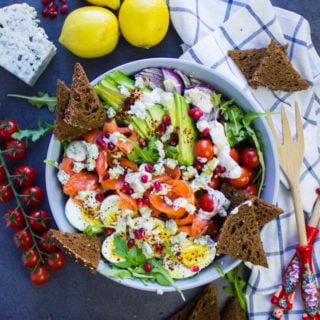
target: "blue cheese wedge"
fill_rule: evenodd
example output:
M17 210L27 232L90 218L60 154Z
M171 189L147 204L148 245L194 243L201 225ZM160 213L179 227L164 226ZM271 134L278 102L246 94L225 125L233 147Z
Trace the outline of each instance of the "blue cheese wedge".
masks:
M44 29L38 26L39 20L36 19L37 14L36 9L24 3L20 4L14 4L0 9L0 66L16 76L30 86L34 85L37 80L40 76L56 53L56 48L53 43L49 41Z

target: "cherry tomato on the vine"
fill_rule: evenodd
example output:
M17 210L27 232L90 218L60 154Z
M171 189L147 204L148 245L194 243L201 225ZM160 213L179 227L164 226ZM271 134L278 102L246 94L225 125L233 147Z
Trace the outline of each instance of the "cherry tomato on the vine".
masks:
M6 177L6 173L4 168L2 167L4 166L0 166L0 181L3 181Z
M49 215L43 210L39 209L31 212L28 216L28 221L31 228L36 231L43 231L47 229L49 227L50 223L50 219Z
M31 247L33 243L33 239L31 233L28 229L21 229L14 233L13 238L14 243L16 247L26 249Z
M249 172L249 171L246 167L240 166L241 170L241 173L240 177L234 179L230 179L229 177L228 181L232 186L240 188L248 184L250 179Z
M200 198L200 205L201 209L208 212L212 212L214 210L215 206L214 200L212 195L210 193L206 192Z
M27 249L23 252L21 257L22 261L22 262L26 267L33 268L38 264L40 260L40 256L39 251L35 248L30 248L32 249Z
M23 203L28 206L34 206L38 205L43 201L44 197L44 193L42 189L40 187L36 186L28 186L24 188L21 193Z
M258 190L257 187L253 184L251 183L249 183L245 186L241 188L243 189L249 193L255 196L259 195L258 194Z
M37 267L36 270L33 270L30 275L30 278L33 283L37 285L42 285L46 283L49 280L50 276L49 270L45 267L45 266L41 265Z
M4 216L4 220L6 224L6 226L13 229L17 229L23 227L25 223L25 220L22 212L20 208L12 208L7 211Z
M7 202L11 200L13 196L13 191L11 187L8 183L0 183L0 203Z
M46 261L47 265L52 269L55 270L59 270L64 268L66 264L67 261L65 256L63 252L59 251L54 251L56 252L52 252L47 256Z
M49 231L47 230L40 234L39 245L42 249L48 252L52 252L57 250L58 248L57 244L54 242L50 236Z
M247 168L254 168L258 167L260 163L258 153L256 149L252 147L247 147L242 150L240 156L240 160L243 166L244 166Z
M194 154L196 158L207 158L205 159L210 160L213 158L214 154L214 144L208 139L201 139L197 141L194 147Z
M13 120L5 120L0 123L0 138L4 139L4 140L8 141L13 139L11 135L14 133L19 131L18 123Z
M34 168L30 166L26 165L21 166L17 167L14 173L15 178L14 179L16 183L20 186L25 186L30 185L34 183L36 179L36 172Z
M20 140L10 140L6 145L5 150L7 151L6 154L9 159L14 160L20 160L24 158L26 156L27 152L27 148L26 143Z

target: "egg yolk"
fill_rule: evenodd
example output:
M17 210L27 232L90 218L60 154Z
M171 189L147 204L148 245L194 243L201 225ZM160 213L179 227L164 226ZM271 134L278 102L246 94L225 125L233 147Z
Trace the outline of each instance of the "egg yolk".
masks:
M209 257L210 253L208 246L200 244L191 244L182 249L180 257L182 262L186 267L191 268L195 266L204 266Z

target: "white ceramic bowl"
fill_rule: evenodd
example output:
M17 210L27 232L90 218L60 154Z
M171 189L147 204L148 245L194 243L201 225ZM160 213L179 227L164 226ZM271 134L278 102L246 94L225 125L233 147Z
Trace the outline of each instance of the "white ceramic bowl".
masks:
M128 75L136 73L142 69L148 67L159 67L176 68L203 81L211 85L226 96L235 100L236 104L240 106L245 111L249 109L256 111L254 102L247 97L235 83L220 74L209 68L201 65L181 60L169 58L153 58L135 61L122 65L113 69L120 70ZM268 129L265 119L259 118L254 121L255 126L262 134L262 139L264 146L264 151L266 166L266 173L265 186L262 194L262 198L270 203L274 203L278 192L279 180L279 171L278 160L272 136ZM66 199L64 195L60 184L56 176L57 170L51 166L46 165L46 186L49 203L55 221L59 229L64 232L77 232L66 219L64 212ZM200 272L197 276L191 278L175 281L181 290L189 289L207 284L221 277L219 273L214 267L210 266ZM151 282L146 286L138 280L131 280L111 279L117 282L127 286L142 290L152 291L156 291L160 289L165 292L174 291L173 287L162 286ZM59 161L61 157L61 147L59 142L52 136L49 146L47 156L47 160ZM239 264L240 260L234 259L227 256L223 256L214 260L222 269L225 273L231 270ZM98 269L100 273L104 269L110 266L101 260ZM104 75L102 75L92 82L93 85L100 80Z

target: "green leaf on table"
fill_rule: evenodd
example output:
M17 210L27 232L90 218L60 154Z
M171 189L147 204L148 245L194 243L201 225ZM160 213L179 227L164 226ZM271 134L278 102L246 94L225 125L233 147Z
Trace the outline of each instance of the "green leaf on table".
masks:
M39 91L38 96L28 96L16 94L8 94L8 97L18 98L25 99L32 105L37 107L38 108L42 108L43 106L47 106L50 112L55 112L55 108L56 106L57 100L55 96L50 96L46 93L40 92Z
M30 139L34 142L38 140L49 131L53 129L55 125L51 124L46 124L46 126L44 127L42 127L41 120L39 117L38 122L38 129L30 130L32 129L19 130L19 131L12 134L12 136L14 139L21 140L24 138L32 138Z

